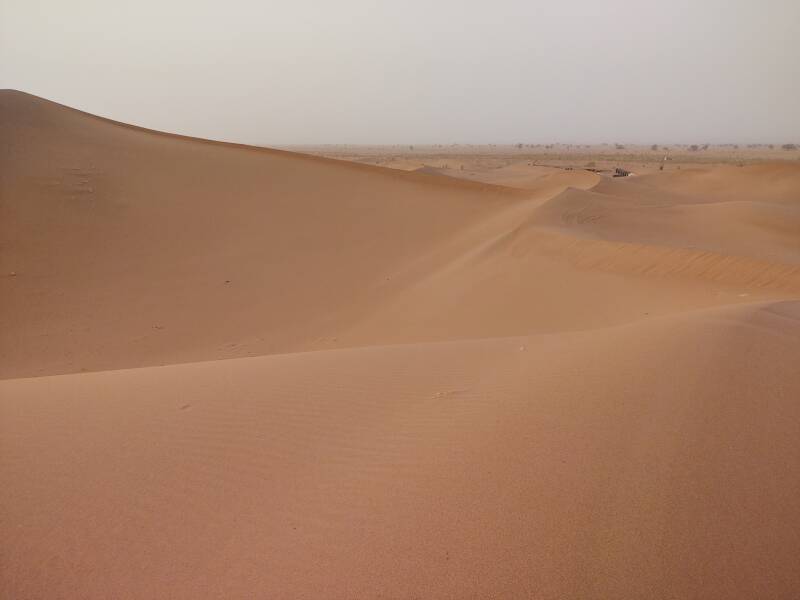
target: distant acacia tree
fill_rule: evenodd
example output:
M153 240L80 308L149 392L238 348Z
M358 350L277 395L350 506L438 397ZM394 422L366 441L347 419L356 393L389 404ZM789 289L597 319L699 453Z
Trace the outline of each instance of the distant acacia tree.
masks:
M525 144L519 143L515 146L519 149L522 149L524 145Z
M695 144L694 144L690 146L689 145L689 150L695 152L699 150L699 146Z
M622 150L626 148L625 147L623 144L616 143L618 144L615 144L615 148L618 150Z
M799 147L795 144L790 143L782 145L782 149L785 150L797 150L798 148Z
M660 147L656 144L654 144L651 146L651 150L653 151L657 151L659 148Z

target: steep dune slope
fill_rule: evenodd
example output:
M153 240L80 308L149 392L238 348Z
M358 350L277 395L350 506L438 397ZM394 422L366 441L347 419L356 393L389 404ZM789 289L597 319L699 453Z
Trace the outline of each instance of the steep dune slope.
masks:
M404 346L362 348L0 382L2 443L0 485L3 592L14 598L382 597L695 598L793 598L800 584L797 498L800 493L800 371L796 368L800 335L800 303L788 302L709 310L592 332Z
M100 119L22 93L0 93L0 133L4 142L0 188L0 274L1 373L5 377L127 367L285 351L330 333L391 292L391 272L471 223L482 220L517 200L518 193L464 181L437 178L275 151L208 142L138 129Z
M348 346L488 337L608 326L655 315L738 302L797 297L800 250L796 236L800 206L790 200L798 169L793 165L771 165L610 180L591 173L515 164L495 172L496 185L425 173L404 172L259 148L217 143L159 133L108 121L24 94L0 93L0 129L6 146L0 162L0 302L0 378L125 368ZM752 190L761 176L765 183L759 196Z
M800 289L800 205L749 201L709 202L668 198L663 194L643 195L639 184L632 178L630 186L599 184L590 190L570 189L537 195L481 225L481 233L437 267L433 267L340 335L346 345L361 345L377 338L393 342L458 339L595 328L694 309L757 300L798 298Z

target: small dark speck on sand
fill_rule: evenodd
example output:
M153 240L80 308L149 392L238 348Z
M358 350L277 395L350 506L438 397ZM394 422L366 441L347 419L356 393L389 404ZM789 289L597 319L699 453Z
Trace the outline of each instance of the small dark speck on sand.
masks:
M191 408L191 404L185 404L180 407L180 410L186 410L190 408Z

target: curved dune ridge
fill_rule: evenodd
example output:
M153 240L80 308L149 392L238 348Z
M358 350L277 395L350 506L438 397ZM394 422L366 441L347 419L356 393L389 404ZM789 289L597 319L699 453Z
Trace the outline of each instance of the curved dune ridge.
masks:
M589 172L510 168L474 182L470 173L409 172L172 135L108 121L20 92L0 91L0 529L0 598L720 598L795 598L800 588L800 401L800 164L785 163L693 169L613 180Z

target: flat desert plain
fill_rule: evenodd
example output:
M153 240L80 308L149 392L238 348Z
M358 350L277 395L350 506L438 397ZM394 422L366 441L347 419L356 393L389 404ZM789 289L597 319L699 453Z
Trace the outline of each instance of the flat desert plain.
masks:
M2 91L0 103L0 597L12 599L292 598L789 599L800 595L800 163L797 152L776 147L650 150L645 148L316 148L313 155L175 136L110 121L19 92ZM611 177L617 166L635 175Z

